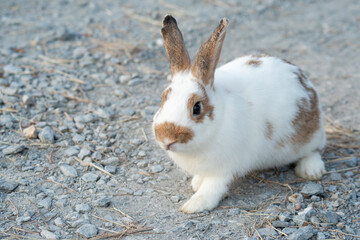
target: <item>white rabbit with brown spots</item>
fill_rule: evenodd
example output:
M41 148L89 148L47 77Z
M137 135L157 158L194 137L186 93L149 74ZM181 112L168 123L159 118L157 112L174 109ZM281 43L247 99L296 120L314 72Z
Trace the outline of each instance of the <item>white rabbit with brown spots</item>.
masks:
M158 143L178 165L193 176L191 184L195 194L180 209L187 213L191 213L214 209L218 204L235 176L243 176L254 170L274 167L296 162L295 172L298 176L308 179L319 179L326 170L319 151L324 148L326 140L318 95L313 85L298 67L278 58L266 55L253 55L238 58L216 69L227 30L228 20L222 19L219 25L212 34L201 46L192 65L176 20L170 14L164 18L162 32L170 64L172 77L170 86L163 92L161 107L154 117L153 125L155 138Z

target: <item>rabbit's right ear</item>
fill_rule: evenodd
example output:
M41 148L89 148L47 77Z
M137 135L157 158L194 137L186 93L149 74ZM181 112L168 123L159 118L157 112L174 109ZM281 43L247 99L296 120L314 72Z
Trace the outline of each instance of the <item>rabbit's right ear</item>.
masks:
M166 15L163 20L163 26L161 30L169 60L172 76L178 72L188 70L191 68L191 61L189 55L185 46L183 38L181 32L178 27L175 19L170 15Z

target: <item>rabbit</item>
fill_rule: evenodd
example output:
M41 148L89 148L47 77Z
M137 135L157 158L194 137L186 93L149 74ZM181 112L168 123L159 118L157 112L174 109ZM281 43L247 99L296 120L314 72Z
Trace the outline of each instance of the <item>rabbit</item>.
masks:
M153 120L153 131L156 142L165 150L178 166L193 176L191 184L195 194L179 209L186 213L195 213L214 209L228 190L228 186L235 177L241 177L252 171L296 163L295 172L297 176L307 179L319 179L326 171L321 156L321 152L326 142L323 119L317 91L301 69L287 61L265 54L240 57L216 69L227 30L228 20L223 18L218 26L201 46L192 65L176 20L170 15L166 15L163 20L161 31L169 60L171 73L171 84L162 92L160 109L155 114Z

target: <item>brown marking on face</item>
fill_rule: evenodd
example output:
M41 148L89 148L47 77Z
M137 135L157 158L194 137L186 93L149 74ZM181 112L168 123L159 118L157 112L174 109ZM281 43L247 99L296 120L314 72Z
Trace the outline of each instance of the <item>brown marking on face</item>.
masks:
M309 101L305 98L300 99L297 104L298 111L295 117L292 121L293 126L296 130L295 134L291 137L291 141L293 145L302 145L310 142L312 135L319 129L320 123L320 112L318 104L318 97L316 91L311 87L307 83L307 79L301 70L297 70L299 71L295 72L299 82L306 91L309 98Z
M166 121L166 122L159 124L155 126L155 135L157 140L163 143L166 138L170 140L171 142L186 143L190 141L193 137L194 133L190 128L182 126L179 126L173 123L169 122Z
M163 21L163 26L161 32L163 37L166 50L169 59L172 76L178 72L182 71L189 70L191 66L191 61L183 40L182 34L177 25L176 19L169 15L167 15Z
M268 120L266 123L266 137L270 140L272 139L274 128L273 124L271 124Z
M248 65L253 66L258 66L263 62L260 60L249 60L247 63Z
M253 58L258 58L268 57L272 56L266 53L262 53L264 54L254 54L250 56Z
M210 102L204 86L199 83L198 84L202 91L202 95L194 94L192 94L188 100L188 105L187 103L190 118L197 123L201 123L205 118L207 116L212 120L213 120L213 116L214 106L210 104ZM200 115L198 116L193 116L193 107L199 100L202 104L202 111Z
M228 23L228 19L222 19L218 27L214 31L210 37L202 44L196 56L194 63L191 68L192 74L198 79L202 81L204 85L208 85L213 86L214 74L218 61L220 57L221 51L226 34L226 31Z
M168 94L172 91L172 88L167 88L169 89L164 90L161 97L161 106L160 108L162 109L164 105L168 98Z

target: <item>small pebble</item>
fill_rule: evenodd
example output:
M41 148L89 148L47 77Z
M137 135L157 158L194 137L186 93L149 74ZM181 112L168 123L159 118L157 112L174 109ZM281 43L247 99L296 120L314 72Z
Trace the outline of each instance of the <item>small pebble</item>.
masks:
M120 160L118 157L110 157L108 158L107 158L101 161L100 163L103 165L119 165L121 161Z
M88 238L94 237L98 232L97 228L95 228L97 227L91 224L85 224L80 227L80 228L76 230L76 232Z
M2 150L4 151L2 151L4 155L7 155L19 153L23 151L26 147L25 145L13 145L8 147L4 149Z
M77 172L75 168L71 166L66 164L62 164L61 166L60 164L60 169L65 176L72 177L76 177L78 176Z
M13 181L9 180L7 180L0 178L0 192L2 192L9 193L13 191L17 188L19 184Z
M334 172L335 173L331 173L330 176L330 180L335 181L339 181L343 179L341 175L341 174Z
M312 197L310 196L316 195L322 197L323 197L325 193L324 192L323 187L321 185L314 182L310 182L306 184L301 191L302 194L307 197Z
M74 146L72 146L68 148L64 151L65 156L69 157L73 156L78 155L79 151L80 151L78 147Z
M111 202L111 198L106 196L102 196L104 197L101 197L94 202L95 206L102 207L107 207L109 206Z
M31 125L31 126L24 129L23 132L24 136L28 139L33 139L37 138L38 134L36 127L33 125Z
M75 206L75 210L80 213L85 213L91 211L91 208L88 204L84 203L82 204L78 204Z
M43 229L40 234L42 234L40 235L46 239L58 239L58 236L56 234L45 229Z
M316 232L311 226L307 226L300 228L296 230L290 235L289 236L289 240L307 240L311 238Z
M151 172L154 173L158 173L164 170L164 167L161 165L153 165L151 168Z
M40 138L41 142L48 143L54 143L55 139L54 138L54 132L51 127L47 126L41 130L39 134L39 140Z
M91 152L91 151L85 148L83 148L80 150L80 154L79 152L78 156L81 160L88 156L90 156Z
M82 176L82 180L84 180L86 182L94 182L98 180L99 179L99 175L89 172L90 173L87 173Z
M52 198L50 197L46 197L46 198L42 200L38 203L40 207L42 207L48 210L51 208L52 204Z

